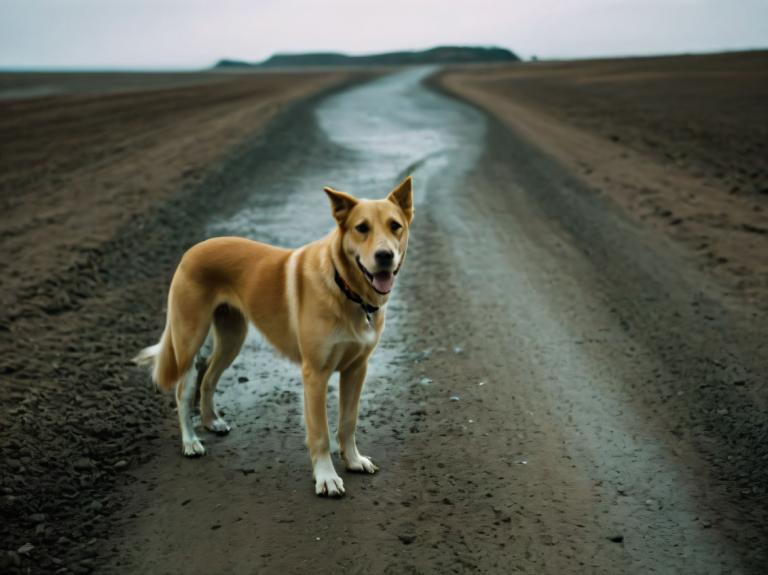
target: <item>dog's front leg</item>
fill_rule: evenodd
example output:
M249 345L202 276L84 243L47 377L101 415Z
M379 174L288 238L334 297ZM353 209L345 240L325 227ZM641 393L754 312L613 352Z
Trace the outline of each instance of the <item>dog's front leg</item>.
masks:
M316 493L320 495L341 496L344 492L343 482L336 472L331 459L329 434L327 418L326 397L328 381L330 373L316 369L306 361L302 367L305 403L304 408L307 435L307 445L309 449L312 462Z
M342 457L348 470L374 474L378 469L369 458L360 454L356 445L356 440L355 436L359 402L367 371L367 357L354 364L340 373L340 403L339 424L337 436L339 443Z

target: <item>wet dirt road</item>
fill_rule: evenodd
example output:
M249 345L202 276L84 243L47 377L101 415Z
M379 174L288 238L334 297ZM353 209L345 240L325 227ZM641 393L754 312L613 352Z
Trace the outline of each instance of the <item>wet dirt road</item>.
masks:
M708 573L757 571L766 558L765 527L764 375L759 322L747 311L721 307L716 289L682 265L675 249L633 225L612 206L602 203L549 159L475 109L433 91L422 83L432 70L420 68L385 77L321 99L291 131L275 135L262 159L233 183L243 201L225 213L213 211L205 235L234 234L294 247L325 233L332 224L323 184L368 197L383 196L403 174L414 173L417 204L408 261L387 311L387 330L372 363L363 398L358 442L382 469L376 476L342 474L348 494L341 500L320 499L313 494L309 457L303 444L302 395L298 368L276 357L256 334L251 335L238 360L220 381L218 403L234 430L228 437L205 436L208 454L198 461L181 458L175 419L163 423L158 457L134 471L119 538L113 544L115 572L206 573L340 572L359 573L655 572ZM329 420L335 421L336 379L331 385Z

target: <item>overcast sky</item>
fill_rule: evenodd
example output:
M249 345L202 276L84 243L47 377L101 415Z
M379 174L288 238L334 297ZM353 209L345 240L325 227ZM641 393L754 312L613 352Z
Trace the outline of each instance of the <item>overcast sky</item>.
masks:
M561 58L620 55L695 52L768 47L768 0L396 0L378 1L356 0L0 0L0 67L113 68L196 68L209 66L222 57L258 61L276 52L329 51L360 53L425 48L442 44L506 46L524 57Z

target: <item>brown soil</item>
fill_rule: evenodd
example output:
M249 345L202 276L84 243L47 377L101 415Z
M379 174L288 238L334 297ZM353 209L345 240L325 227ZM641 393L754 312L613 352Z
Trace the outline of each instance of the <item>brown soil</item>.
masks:
M768 80L768 51L714 55L540 63L456 69L443 74L439 82L445 89L482 107L566 165L593 188L625 208L630 214L686 246L695 264L717 275L734 294L762 307L768 299Z
M0 234L4 247L0 267L3 280L1 324L8 328L15 319L37 309L60 312L72 306L57 294L51 302L35 288L42 281L83 262L91 250L96 249L135 216L184 185L202 179L204 168L258 129L286 103L341 81L342 74L295 75L291 74L207 75L149 76L155 84L165 80L165 88L137 91L142 76L131 76L114 81L128 91L109 92L97 74L92 81L99 90L90 94L79 75L67 80L62 90L72 85L73 92L57 97L0 101ZM48 85L48 75L39 80Z

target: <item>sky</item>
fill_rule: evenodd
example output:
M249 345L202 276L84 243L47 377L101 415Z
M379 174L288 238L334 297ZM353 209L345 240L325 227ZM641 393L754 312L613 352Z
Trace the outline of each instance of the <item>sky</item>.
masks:
M768 0L376 0L0 0L0 68L195 69L209 66L224 57L258 62L277 52L337 51L355 54L408 49L423 49L438 45L494 45L508 48L525 58L574 58L716 51L768 47Z

